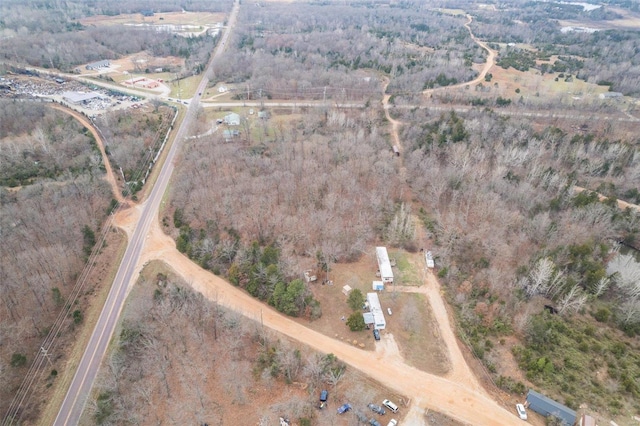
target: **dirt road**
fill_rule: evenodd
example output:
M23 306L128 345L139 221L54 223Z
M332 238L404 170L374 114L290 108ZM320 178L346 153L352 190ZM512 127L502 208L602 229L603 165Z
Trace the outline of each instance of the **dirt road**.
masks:
M390 82L388 78L385 78L385 82L383 86L383 101L382 99L383 108L387 120L391 123L392 127L391 132L393 140L393 144L398 147L398 150L402 148L399 137L398 131L400 126L403 123L393 118L392 118L389 112L390 107L389 102L391 95L386 93L386 90Z
M163 260L205 297L258 322L269 328L288 336L322 353L333 353L344 362L381 382L394 391L414 398L412 403L421 410L435 410L467 424L480 425L518 425L520 420L488 397L471 373L460 365L465 360L456 356L457 345L448 345L449 352L456 361L457 368L451 372L450 377L440 377L419 370L406 364L392 349L374 353L360 349L312 330L288 318L222 279L199 267L176 249L173 240L162 232L158 223L154 222L151 227L144 250L137 267L138 273L149 260ZM447 315L443 304L434 303L433 307L439 320ZM442 326L444 335L456 342L446 318ZM126 224L136 222L135 214L140 209L135 209L129 218L122 218L125 229L130 228Z
M618 208L624 210L628 208L640 212L640 205L629 203L623 200L616 200ZM594 192L588 189L578 186L574 186L574 191L579 193L585 191ZM604 201L609 198L599 193L597 193L599 201Z
M426 285L418 287L414 286L396 286L394 291L412 293L420 293L426 295L430 306L437 323L439 333L446 346L447 355L451 365L451 369L444 376L445 378L464 385L478 392L487 394L469 367L458 344L458 342L441 294L441 288L439 283L433 274L425 271L423 276Z
M439 90L463 87L469 85L474 85L483 82L488 72L495 64L496 52L492 49L484 42L478 39L473 33L470 26L474 18L470 15L466 15L468 20L464 25L467 29L473 41L488 53L487 59L479 75L473 80L456 84L455 85L447 86L431 89L427 89L422 92L423 94L427 95Z
M105 179L111 187L113 196L118 202L122 203L125 201L119 188L109 160L106 154L104 141L101 135L89 120L81 114L73 110L58 104L46 104L50 107L65 113L73 117L91 132L96 142L101 154L106 173Z

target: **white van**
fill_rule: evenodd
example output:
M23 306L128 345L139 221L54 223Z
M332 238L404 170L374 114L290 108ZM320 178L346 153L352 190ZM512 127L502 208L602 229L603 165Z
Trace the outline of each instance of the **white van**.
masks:
M394 403L387 399L384 399L382 403L384 406L394 413L396 413L398 412L398 408Z

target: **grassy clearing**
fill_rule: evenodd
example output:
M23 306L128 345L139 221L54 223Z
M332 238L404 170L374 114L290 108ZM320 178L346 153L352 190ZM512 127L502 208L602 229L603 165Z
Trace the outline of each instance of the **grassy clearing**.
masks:
M402 285L409 285L420 286L423 282L419 272L419 268L415 254L411 254L401 251L389 251L389 258L396 258L396 264L397 284Z
M202 78L200 75L196 75L179 80L179 81L170 83L171 92L169 96L176 98L185 99L190 98L194 96L198 85Z
M450 367L442 340L439 334L437 325L426 296L422 294L400 293L394 294L384 292L381 296L381 302L393 310L393 315L387 317L387 331L392 332L401 352L407 363L421 370L438 375L442 375L448 372Z
M435 10L437 11L444 14L456 16L463 16L467 13L463 10L459 9L439 8Z
M166 13L157 13L152 16L144 16L140 13L132 14L124 14L112 16L102 15L97 15L81 19L80 22L84 25L91 25L102 26L117 25L137 23L137 24L144 23L150 25L193 25L195 26L200 25L208 27L223 22L225 18L225 14L221 13L201 12L168 12Z

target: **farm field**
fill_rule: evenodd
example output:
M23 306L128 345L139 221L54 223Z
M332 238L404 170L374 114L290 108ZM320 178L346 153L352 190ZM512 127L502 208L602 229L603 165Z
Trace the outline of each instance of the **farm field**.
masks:
M225 20L225 14L221 13L201 12L169 12L165 13L156 13L152 16L145 16L140 13L115 15L116 16L97 15L80 19L80 23L87 26L92 25L98 26L109 25L147 25L160 27L172 25L179 26L188 26L194 33L206 29L218 27ZM172 30L175 28L167 28L167 30Z

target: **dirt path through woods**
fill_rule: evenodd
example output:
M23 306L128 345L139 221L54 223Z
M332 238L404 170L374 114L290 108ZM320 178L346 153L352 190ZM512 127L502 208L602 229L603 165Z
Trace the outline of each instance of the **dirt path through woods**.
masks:
M489 70L494 66L497 54L495 50L491 49L486 43L478 39L473 33L470 26L473 20L472 15L467 15L468 20L464 25L467 29L473 41L488 53L486 61L479 75L474 79L470 81L464 82L449 86L445 86L431 89L427 89L422 92L424 95L428 95L440 90L446 90L482 83Z
M73 110L57 104L47 104L52 108L65 113L73 117L92 133L101 154L106 173L105 179L111 187L113 197L120 203L124 203L125 201L119 188L109 160L106 153L104 140L93 124L83 115Z

